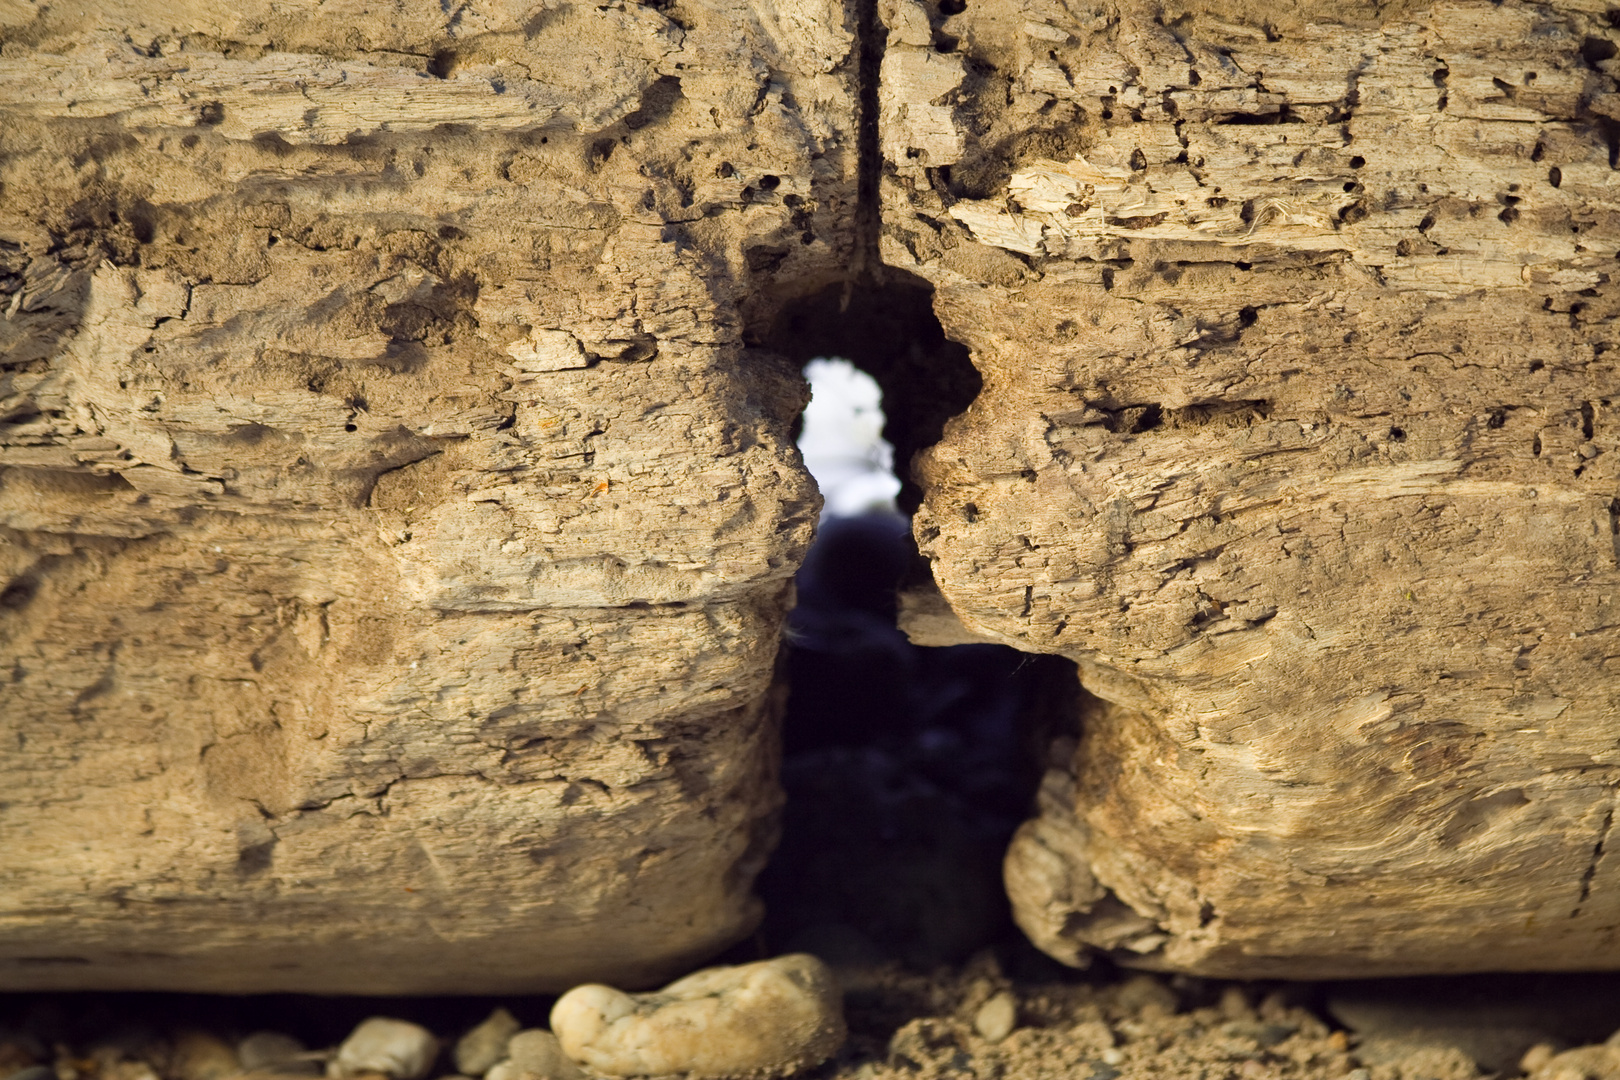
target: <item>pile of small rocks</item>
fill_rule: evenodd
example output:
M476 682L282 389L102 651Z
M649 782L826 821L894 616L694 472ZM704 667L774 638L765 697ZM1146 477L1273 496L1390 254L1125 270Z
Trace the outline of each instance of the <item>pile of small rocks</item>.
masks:
M138 1027L109 1031L81 1047L48 1038L26 1024L0 1029L0 1080L294 1080L324 1076L331 1080L427 1080L447 1053L455 1073L441 1074L442 1080L584 1080L587 1075L620 1077L680 1074L695 1078L783 1075L822 1063L838 1051L846 1035L840 993L829 970L814 956L796 954L744 965L708 968L652 993L631 994L603 985L583 985L560 997L551 1011L551 1028L525 1028L506 1008L498 1008L449 1047L426 1026L380 1015L365 1019L334 1049L312 1051L291 1034L258 1030L234 1042L202 1030L182 1029L166 1039Z
M1246 984L1098 970L1013 978L988 949L959 966L924 973L896 964L830 969L805 954L700 971L653 993L629 994L602 985L579 987L556 1001L437 1002L438 1018L429 1020L421 1002L394 1001L388 1007L429 1024L383 1016L341 1021L328 1048L312 1049L286 1031L236 1029L204 1014L227 999L163 997L165 1024L141 1023L132 1008L137 999L0 995L0 1080L584 1080L629 1076L748 1077L757 1080L800 1072L811 1080L1470 1080L1528 1075L1528 1080L1620 1080L1620 1038L1602 1039L1620 1024L1620 979L1608 976L1504 976L1359 984ZM243 1015L337 1019L356 1004L340 998L248 1002ZM550 1027L525 1026L517 1017L545 1015Z

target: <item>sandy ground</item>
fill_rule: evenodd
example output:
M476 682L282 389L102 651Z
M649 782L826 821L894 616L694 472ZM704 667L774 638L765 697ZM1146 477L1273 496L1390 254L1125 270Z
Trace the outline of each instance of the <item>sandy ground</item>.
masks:
M1602 1039L1620 1024L1620 978L1613 976L1506 976L1329 984L1241 984L1103 970L1081 973L1058 970L1013 943L979 953L966 963L923 974L895 965L840 969L851 1036L835 1059L802 1075L819 1080L1056 1080L1457 1080L1488 1075L1516 1076L1568 1047ZM0 1078L7 1080L221 1080L246 1071L236 1049L255 1031L271 1030L295 1037L312 1051L304 1060L257 1068L260 1080L318 1074L323 1059L361 1018L379 1014L417 1021L439 1036L445 1049L428 1077L454 1076L449 1047L496 1006L508 1008L526 1026L544 1026L551 999L204 998L184 995L0 994ZM1602 1068L1558 1069L1556 1061L1536 1075L1561 1080L1620 1075Z

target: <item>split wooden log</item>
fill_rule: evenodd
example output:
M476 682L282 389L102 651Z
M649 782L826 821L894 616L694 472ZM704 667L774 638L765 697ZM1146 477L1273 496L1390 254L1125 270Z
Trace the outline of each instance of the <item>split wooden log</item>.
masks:
M796 0L763 8L712 2L676 19L649 6L411 5L286 18L275 3L93 5L81 12L0 5L0 253L5 365L0 374L0 671L0 985L375 992L560 990L589 978L652 985L751 931L760 914L750 884L774 842L776 745L772 675L781 621L819 503L788 434L807 392L790 364L744 343L741 304L779 272L825 276L848 260L854 178L851 32L838 5Z
M1077 964L1098 948L1133 964L1225 975L1301 976L1620 964L1620 866L1609 856L1620 756L1613 664L1620 651L1615 330L1617 35L1606 8L1588 3L1297 4L884 0L879 37L856 49L863 8L824 0L579 7L501 2L287 18L278 5L124 4L81 13L0 0L0 671L0 981L8 986L397 992L550 990L588 979L649 986L750 929L775 806L772 667L791 574L808 542L817 502L788 437L805 388L779 354L785 306L881 259L931 284L947 335L971 348L984 390L917 465L918 533L944 600L911 604L932 642L966 633L1073 658L1091 695L1079 738L1008 857L1019 921L1043 949ZM862 91L874 91L877 132L856 123Z
M1095 948L1135 965L1220 975L1306 977L1488 969L1591 968L1620 964L1620 864L1610 852L1620 761L1620 446L1616 262L1620 231L1615 135L1617 30L1600 4L1532 4L970 3L952 15L901 0L892 8L886 70L931 72L961 56L953 86L920 75L883 87L895 116L916 86L950 107L951 127L890 128L883 256L933 281L946 334L969 345L986 389L918 466L926 500L915 529L946 601L973 634L1075 659L1094 702L1070 769L1054 774L1007 862L1019 922L1045 950L1078 964ZM943 641L938 607L917 603L922 632Z

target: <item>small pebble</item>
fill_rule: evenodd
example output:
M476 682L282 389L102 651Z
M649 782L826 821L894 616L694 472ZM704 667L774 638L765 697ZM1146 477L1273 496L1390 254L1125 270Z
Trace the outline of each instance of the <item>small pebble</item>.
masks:
M1590 1045L1564 1051L1551 1057L1530 1074L1529 1080L1620 1080L1620 1051L1609 1045Z
M1243 989L1234 985L1228 985L1222 990L1219 1006L1220 1011L1229 1021L1253 1021L1256 1017L1248 998Z
M1111 1047L1102 1051L1099 1055L1100 1060L1105 1064L1111 1066L1117 1066L1121 1064L1125 1061L1125 1054L1120 1049Z
M1010 992L1002 991L992 996L979 1007L974 1016L973 1024L978 1034L989 1042L996 1043L1008 1037L1016 1027L1018 1005L1016 999Z
M1521 1071L1526 1074L1534 1073L1556 1056L1557 1050L1553 1043L1541 1042L1530 1047L1521 1058L1519 1065Z
M372 1017L362 1022L341 1045L335 1059L328 1065L328 1076L335 1078L353 1077L363 1073L379 1073L397 1080L423 1080L437 1057L438 1045L433 1035L419 1025L395 1019Z
M483 1076L496 1064L508 1056L508 1042L522 1029L519 1021L504 1008L497 1008L489 1017L466 1033L455 1045L454 1060L459 1073L469 1077Z
M188 1030L180 1032L174 1039L172 1056L168 1072L177 1080L223 1080L243 1070L234 1048L216 1036L202 1031Z
M583 1074L576 1063L565 1054L557 1038L552 1032L542 1029L531 1029L518 1034L510 1040L507 1059L494 1066L487 1075L487 1080L581 1080Z
M631 995L597 983L574 988L557 1000L550 1023L568 1056L598 1072L614 1076L683 1074L708 1078L788 1073L826 1061L842 1045L846 1032L840 994L827 967L809 954L793 954L741 966L711 968L692 974L655 993Z
M113 1063L95 1072L97 1080L161 1080L152 1066L143 1061L124 1060ZM244 1074L233 1074L238 1077Z
M244 1071L289 1075L316 1075L319 1071L314 1061L308 1059L305 1045L293 1036L273 1031L257 1031L238 1042L236 1052Z
M1146 974L1137 974L1129 978L1118 989L1116 999L1122 1008L1139 1014L1139 1018L1146 1019L1155 1015L1166 1016L1174 1014L1180 1005L1175 992L1160 979ZM1246 1000L1240 993L1233 1002L1223 995L1221 1007L1224 1013L1229 1007L1241 1010L1243 1019L1254 1019L1254 1013L1248 1008Z

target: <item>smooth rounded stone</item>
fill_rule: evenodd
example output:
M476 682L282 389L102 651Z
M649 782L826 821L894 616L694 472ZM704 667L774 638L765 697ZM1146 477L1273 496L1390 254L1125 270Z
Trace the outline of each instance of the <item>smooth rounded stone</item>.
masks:
M243 1038L237 1045L236 1054L244 1071L293 1076L298 1075L316 1075L320 1071L315 1062L309 1059L305 1045L295 1037L281 1032L269 1031L257 1031Z
M1554 1055L1529 1074L1528 1080L1620 1080L1620 1049L1616 1049L1612 1044L1579 1047Z
M1559 1052L1558 1047L1549 1042L1540 1042L1531 1047L1522 1057L1519 1063L1519 1072L1532 1075L1554 1058Z
M999 1042L1008 1037L1017 1025L1018 1000L1009 992L1001 991L992 996L979 1007L974 1016L973 1025L980 1036L992 1043Z
M521 1029L521 1023L505 1008L497 1008L483 1021L460 1038L454 1048L454 1062L459 1073L469 1077L483 1076L495 1065L508 1056L508 1043Z
M9 1074L4 1080L56 1080L56 1073L51 1067L44 1065L31 1065Z
M1368 1066L1397 1062L1410 1050L1423 1046L1456 1048L1491 1073L1510 1073L1532 1048L1543 1043L1555 1050L1595 1042L1613 1020L1604 995L1590 993L1590 988L1574 982L1543 984L1532 990L1505 989L1487 997L1443 980L1425 980L1399 991L1350 985L1335 990L1324 1002L1328 1014L1359 1037L1358 1058Z
M362 1022L341 1045L335 1059L328 1065L328 1075L334 1078L352 1077L362 1073L381 1073L396 1080L420 1080L427 1075L437 1056L438 1044L434 1036L424 1028L406 1021L373 1016Z
M110 1063L95 1073L97 1080L161 1080L158 1073L148 1062L133 1060L123 1060ZM236 1073L232 1077L240 1077L246 1074Z
M243 1071L235 1049L217 1036L199 1030L185 1030L175 1036L168 1072L176 1080L222 1080Z
M508 1048L509 1057L491 1068L485 1080L581 1080L584 1075L577 1064L565 1053L558 1039L551 1031L543 1029L532 1029L519 1033L511 1039Z
M560 998L551 1012L551 1026L568 1056L598 1072L614 1076L684 1074L711 1078L782 1074L818 1064L836 1053L846 1034L840 993L828 968L810 954L791 954L751 964L705 969L677 981L657 992L633 995L596 983L574 988Z

